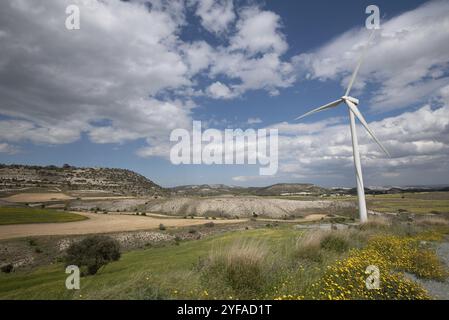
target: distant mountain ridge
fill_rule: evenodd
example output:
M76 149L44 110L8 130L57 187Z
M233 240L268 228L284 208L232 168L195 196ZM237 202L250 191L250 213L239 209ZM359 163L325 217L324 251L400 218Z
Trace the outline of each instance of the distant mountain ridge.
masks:
M230 186L219 184L186 185L170 188L172 194L179 195L197 195L202 196L225 195L245 195L268 196L304 196L329 195L333 194L348 195L356 195L356 188L345 188L341 187L325 188L309 183L279 183L263 187L252 187ZM406 192L422 192L449 191L449 185L437 185L435 186L404 186L400 187L396 186L386 187L369 187L364 189L366 194L390 194Z
M229 186L221 184L215 184L191 185L179 186L171 188L172 192L179 195L200 195L204 196L211 195L227 194L234 195L251 195L268 196L291 195L317 195L330 192L329 190L309 183L281 183L263 187L251 187Z
M144 176L127 169L105 168L83 168L66 165L61 167L53 166L10 165L0 164L0 191L13 190L23 192L27 190L34 189L45 191L61 191L80 190L108 192L118 195L147 196L158 195L189 196L243 195L260 196L309 196L340 194L356 195L356 189L339 187L325 188L309 183L280 183L262 187L251 187L231 186L219 184L186 185L169 188L163 188ZM449 191L449 185L437 185L435 186L405 186L373 187L365 188L366 194L376 194L414 192Z

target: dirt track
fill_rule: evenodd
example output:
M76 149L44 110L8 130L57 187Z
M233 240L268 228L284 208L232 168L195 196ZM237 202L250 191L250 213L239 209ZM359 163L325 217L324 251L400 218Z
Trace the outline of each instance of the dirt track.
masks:
M88 213L84 213L76 212L89 218L88 220L78 221L79 222L57 223L29 224L15 225L8 225L0 226L0 239L5 239L32 236L51 235L69 235L90 234L128 231L145 230L158 228L161 223L168 227L178 227L204 224L211 221L204 219L181 219L173 218L167 219L141 216L123 215L108 215ZM237 223L247 221L246 219L241 219L237 220L214 220L213 222L217 224L230 223Z

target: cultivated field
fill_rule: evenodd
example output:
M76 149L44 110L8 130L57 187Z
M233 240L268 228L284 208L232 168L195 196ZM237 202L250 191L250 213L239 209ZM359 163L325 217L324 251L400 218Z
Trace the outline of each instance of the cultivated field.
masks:
M131 231L157 229L162 224L167 227L181 227L199 225L206 223L208 221L204 219L162 218L158 218L147 216L125 215L80 212L72 213L58 212L54 211L54 214L49 218L53 218L61 216L65 217L68 215L76 217L80 217L78 222L64 223L15 224L4 225L0 226L0 239L5 239L49 235L77 235ZM218 224L241 223L247 221L244 219L235 220L232 219L228 220L214 220L214 223ZM30 212L28 216L35 214L35 212ZM12 220L10 214L8 222Z
M0 225L13 225L9 228L14 228L18 224L56 223L49 225L55 228L63 223L79 221L87 219L88 217L82 215L69 212L64 212L52 210L44 209L20 208L8 207L10 208L0 208ZM7 237L8 233L5 229L0 232L0 239L3 237ZM30 225L35 229L36 225ZM1 227L8 229L8 227L0 226Z
M63 193L59 193L53 192L55 193L21 193L13 195L8 197L2 198L2 200L15 203L25 203L42 202L57 201L66 200L70 200L75 199Z

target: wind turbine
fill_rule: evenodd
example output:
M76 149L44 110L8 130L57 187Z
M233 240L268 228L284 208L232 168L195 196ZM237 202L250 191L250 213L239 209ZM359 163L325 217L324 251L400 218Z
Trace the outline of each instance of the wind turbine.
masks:
M352 139L353 155L355 168L357 188L358 202L360 222L363 223L367 222L367 215L366 204L363 180L358 142L355 119L357 118L369 134L385 153L390 157L390 155L386 148L382 145L368 125L358 108L359 100L353 97L349 96L349 94L365 55L366 49L374 34L374 28L367 43L354 71L347 89L344 95L339 99L317 108L295 119L298 120L317 112L336 107L342 103L346 104L348 108L349 114L351 135Z

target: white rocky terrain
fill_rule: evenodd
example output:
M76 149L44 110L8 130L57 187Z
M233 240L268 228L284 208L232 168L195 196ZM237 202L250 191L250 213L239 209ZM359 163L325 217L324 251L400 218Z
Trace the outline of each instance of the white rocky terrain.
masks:
M354 208L354 202L321 200L315 201L309 201L289 200L251 196L220 196L216 197L198 198L200 197L176 197L154 201L148 201L144 209L148 212L156 212L168 214L183 215L213 216L246 217L255 215L276 218L280 218L293 215L298 216L303 216L325 209L328 213L332 213L337 210Z

